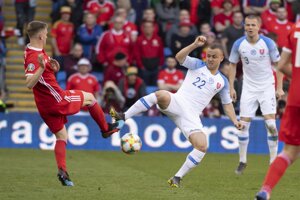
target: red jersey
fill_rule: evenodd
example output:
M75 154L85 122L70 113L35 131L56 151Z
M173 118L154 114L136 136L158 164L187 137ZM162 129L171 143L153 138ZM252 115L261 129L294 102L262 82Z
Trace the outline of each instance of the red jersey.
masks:
M222 8L223 6L222 5L224 1L225 0L213 0L211 1L211 5L212 9L214 7ZM231 0L231 1L233 5L233 7L238 6L240 5L239 0Z
M268 32L271 27L271 23L275 21L277 17L276 18L276 13L271 10L272 9L268 9L264 11L264 13L263 11L261 15L262 23L262 28L268 30Z
M56 80L55 74L54 73L50 67L49 57L45 52L43 49L33 48L29 44L25 50L24 59L25 76L32 75L35 73L40 66L38 62L38 55L42 53L44 56L45 64L45 69L42 75L37 83L33 88L33 91L36 104L39 110L42 109L48 108L62 101L64 96L64 92L60 87Z
M283 47L286 42L286 39L288 35L291 30L291 29L294 24L294 23L287 21L289 20L281 21L280 21L276 19L277 20L275 20L271 22L270 23L269 29L266 29L270 32L272 32L276 34L277 36L277 43L279 47Z
M99 17L97 17L97 23L99 24L103 24L101 23L107 22L110 20L114 13L115 7L113 3L105 0L103 4L100 4L98 0L92 0L87 3L87 8L88 12L95 14Z
M228 25L233 24L233 11L230 15L226 15L223 13L218 14L215 16L214 16L213 20L214 24L219 23L220 23L224 26L230 26Z
M295 106L300 107L300 93L296 91L299 91L300 83L300 21L298 21L292 28L292 29L288 36L286 45L285 46L283 50L291 53L292 55L292 66L293 64L292 73L292 78L291 83L289 89L287 106Z
M131 60L131 56L132 52L133 44L130 38L130 36L123 31L117 32L113 29L111 30L105 31L101 36L97 43L96 50L97 58L100 63L112 63L113 60L116 53L121 52L125 54L127 57L130 64Z
M104 78L103 83L105 84L106 81L113 81L117 86L119 83L119 81L125 77L125 75L123 67L119 67L114 65L109 65L106 70L104 74Z
M94 94L98 92L99 92L100 88L97 78L93 75L91 74L81 75L80 73L76 73L69 77L66 88L68 90L80 90Z
M122 29L126 32L124 33L130 34L128 35L134 34L138 35L138 31L137 26L133 23L127 20L128 21L125 21L123 26ZM113 29L114 24L112 23L109 24L109 29Z
M158 75L158 82L174 85L176 85L183 82L184 78L184 75L182 71L176 69L172 70L172 71L168 69L163 69L165 70L161 70ZM177 91L171 91L174 93Z
M65 22L61 20L57 20L59 21L55 22L52 28L51 32L51 36L55 38L57 43L57 45L59 50L62 55L66 55L70 53L70 51L74 35L74 25L70 22Z
M161 38L157 35L152 34L154 35L149 39L142 35L139 36L135 45L135 52L136 60L138 67L143 68L142 58L158 58L159 60L159 64L161 67L164 63L164 47Z

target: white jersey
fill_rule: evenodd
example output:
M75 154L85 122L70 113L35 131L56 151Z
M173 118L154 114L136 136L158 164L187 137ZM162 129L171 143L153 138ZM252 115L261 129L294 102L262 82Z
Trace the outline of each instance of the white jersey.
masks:
M210 72L206 65L206 63L199 59L187 56L185 60L181 65L189 69L183 82L180 88L175 95L185 102L185 107L186 105L187 110L191 110L200 114L203 110L209 103L215 94L219 93L221 98L222 104L227 104L232 102L230 96L228 79L224 75L218 71L218 73L214 75Z
M272 69L272 62L279 62L280 58L279 52L274 41L267 37L260 35L258 41L254 44L250 44L247 40L246 36L244 36L235 41L231 50L229 61L234 64L238 63L241 57L243 68L243 87L247 88L250 91L263 91L271 85L274 85L275 82Z

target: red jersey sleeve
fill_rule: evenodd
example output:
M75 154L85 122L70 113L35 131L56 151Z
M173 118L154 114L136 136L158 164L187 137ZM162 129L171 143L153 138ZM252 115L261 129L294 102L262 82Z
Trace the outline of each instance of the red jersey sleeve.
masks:
M31 75L35 74L38 68L40 67L38 61L38 57L37 59L38 54L30 54L25 57L25 62L24 66L25 70L25 76Z

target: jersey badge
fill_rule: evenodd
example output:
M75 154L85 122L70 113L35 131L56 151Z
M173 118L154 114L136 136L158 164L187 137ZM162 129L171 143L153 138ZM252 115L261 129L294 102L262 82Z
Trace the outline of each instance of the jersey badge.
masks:
M218 90L221 86L221 83L218 82L217 84L217 88Z
M32 63L29 63L27 66L27 71L32 71L30 72L34 71L35 67L36 66Z
M263 55L265 51L265 49L260 49L259 52L262 56Z
M256 51L257 50L253 49L250 51L251 55L256 55Z

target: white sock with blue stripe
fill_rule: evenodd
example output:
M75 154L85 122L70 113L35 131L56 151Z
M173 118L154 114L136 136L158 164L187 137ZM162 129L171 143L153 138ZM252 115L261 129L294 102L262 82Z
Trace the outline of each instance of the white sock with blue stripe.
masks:
M125 120L143 112L147 111L148 110L155 104L157 104L157 98L155 94L156 93L152 93L148 95L141 98L134 104L124 113L125 115Z
M247 151L249 140L249 134L250 122L241 121L241 122L244 126L244 129L240 131L239 135L238 133L239 145L239 152L240 162L247 163Z
M175 175L176 177L180 177L181 178L185 176L190 170L198 165L201 161L205 155L205 153L196 149L193 149L188 155L185 162L184 163L177 173Z
M270 120L265 120L266 128L267 128L268 142L269 149L270 155L270 164L274 161L277 156L278 146L278 132L276 127L276 123L275 119L268 119Z

